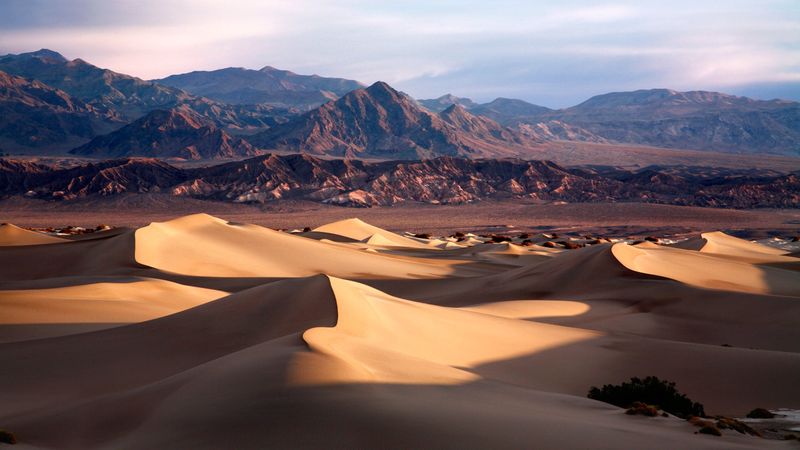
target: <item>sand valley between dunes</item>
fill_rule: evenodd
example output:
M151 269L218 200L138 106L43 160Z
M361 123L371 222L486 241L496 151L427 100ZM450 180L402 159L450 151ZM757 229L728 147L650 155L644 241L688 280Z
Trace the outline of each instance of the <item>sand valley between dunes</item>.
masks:
M15 433L22 448L464 448L598 448L721 449L796 448L797 442L765 439L723 430L722 437L696 433L697 427L678 417L629 416L624 409L587 398L588 388L653 375L676 382L680 391L703 403L708 413L740 418L755 407L800 409L800 258L795 254L716 232L707 232L673 245L586 239L575 249L540 245L555 238L541 234L494 243L478 235L420 237L387 231L357 219L340 220L306 231L283 232L200 213L136 228L121 228L62 238L6 224L0 227L0 426Z

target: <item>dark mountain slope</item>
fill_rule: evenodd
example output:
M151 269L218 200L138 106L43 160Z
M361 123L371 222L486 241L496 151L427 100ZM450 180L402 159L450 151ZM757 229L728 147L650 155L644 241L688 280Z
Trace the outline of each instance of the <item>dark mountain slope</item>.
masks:
M73 154L101 158L116 158L134 156L156 157L160 158L209 159L230 158L257 155L256 150L248 143L240 138L233 137L206 119L188 111L174 110L155 110L143 117L109 134L97 137L88 143L69 151Z

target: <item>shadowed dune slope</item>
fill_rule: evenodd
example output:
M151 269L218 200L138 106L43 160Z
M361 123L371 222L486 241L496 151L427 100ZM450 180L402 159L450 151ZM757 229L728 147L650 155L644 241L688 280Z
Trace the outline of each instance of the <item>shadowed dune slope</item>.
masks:
M597 244L572 251L462 240L464 248L437 249L445 240L415 240L352 219L323 226L304 237L200 214L84 239L41 245L0 245L0 425L18 434L22 448L62 449L215 448L649 448L726 449L788 448L786 443L725 432L719 437L695 434L695 426L674 417L630 417L619 408L585 398L589 387L651 375L675 381L680 391L705 405L707 413L741 416L756 407L800 409L800 274L772 264L797 264L798 259L716 233L707 233L696 250L655 245ZM61 333L41 326L62 325Z

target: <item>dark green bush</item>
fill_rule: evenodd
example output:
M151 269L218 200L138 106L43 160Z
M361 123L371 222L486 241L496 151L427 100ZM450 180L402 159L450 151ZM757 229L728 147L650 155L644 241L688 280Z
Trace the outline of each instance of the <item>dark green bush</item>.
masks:
M772 413L764 408L756 408L748 413L746 417L750 418L765 419L774 418L775 414Z
M0 429L0 443L12 444L16 444L17 440L14 434L10 432Z
M592 386L587 397L627 409L632 406L635 401L656 406L660 409L684 419L694 416L705 417L704 405L693 401L676 390L675 383L659 379L653 376L649 376L643 379L635 377L630 380L619 385L604 385L602 389Z

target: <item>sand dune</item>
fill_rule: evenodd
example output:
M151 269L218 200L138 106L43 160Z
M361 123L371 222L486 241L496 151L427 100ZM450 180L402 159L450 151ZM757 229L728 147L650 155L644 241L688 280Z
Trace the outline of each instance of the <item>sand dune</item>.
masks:
M770 247L741 239L719 232L711 232L671 245L673 247L726 257L749 263L787 263L798 262L794 258L786 256L788 252L778 248Z
M352 218L330 223L314 229L313 232L329 234L364 242L375 246L408 248L427 249L431 247L420 242L374 226L366 223L356 218Z
M60 334L69 334L70 328L65 326L60 333L57 327L21 327L26 324L103 324L110 326L144 321L175 313L226 296L226 292L179 284L157 279L131 278L110 282L88 282L81 285L42 289L4 290L0 298L0 333L5 327L6 337L0 336L0 341L48 337ZM95 326L90 329L99 329L103 326Z
M24 229L8 223L0 224L0 246L13 246L36 245L59 243L64 243L63 239L45 234Z
M687 284L713 289L736 290L748 292L766 293L779 295L800 296L800 285L797 273L777 268L760 266L720 258L712 253L694 252L680 249L666 248L639 248L623 244L615 244L612 248L612 253L624 266L637 272L668 278Z
M300 277L323 273L344 277L411 278L426 278L454 274L454 269L449 265L388 255L367 254L342 247L287 234L254 225L234 224L206 215L200 214L162 223L155 223L136 230L136 262L166 271L197 276L260 277Z
M800 273L790 269L799 259L715 232L676 246L600 244L572 251L465 240L447 249L448 240L407 238L351 218L295 235L198 214L132 230L46 245L12 245L30 239L25 232L0 249L0 358L0 427L13 430L27 448L533 448L784 448L785 444L725 431L722 437L696 435L694 426L674 417L629 417L619 408L585 398L589 386L620 382L632 376L654 375L676 381L681 391L704 403L708 412L740 416L756 406L800 408L800 326Z

